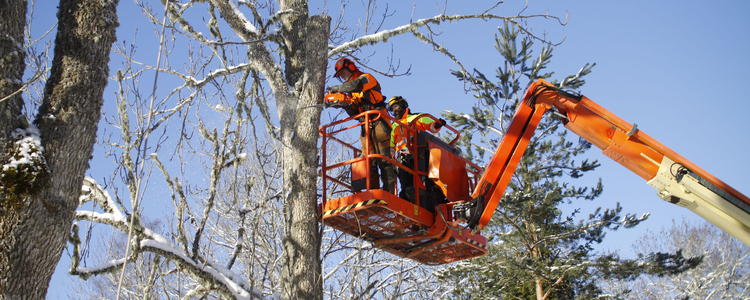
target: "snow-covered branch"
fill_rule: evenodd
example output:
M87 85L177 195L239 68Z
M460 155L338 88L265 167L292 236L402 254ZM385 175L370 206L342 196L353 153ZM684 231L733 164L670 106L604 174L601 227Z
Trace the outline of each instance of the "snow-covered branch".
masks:
M110 219L112 223L119 222L126 222L126 217L106 190L101 186L92 178L88 176L84 178L81 194L79 198L79 206L89 201L93 201L99 204L100 208L106 212L106 214L98 214L94 212L79 211L84 215L89 215L90 218L106 219Z
M251 64L265 76L274 92L279 98L283 98L290 94L291 88L287 82L281 65L273 58L272 53L264 43L253 43L248 46L248 53L253 56L254 60L251 60ZM258 31L237 8L231 1L225 0L211 0L210 2L220 11L223 19L244 42L258 40Z
M18 208L26 197L36 191L41 178L45 177L48 173L47 163L45 158L44 149L41 143L40 131L35 125L30 125L25 129L16 128L11 134L14 140L13 146L7 163L3 164L0 174L0 194L7 195L9 202Z
M140 245L142 250L152 252L165 257L176 263L205 286L217 286L221 287L219 291L225 298L244 299L259 298L263 298L262 293L247 285L247 281L224 267L208 261L204 263L191 259L186 253L160 235L155 235L155 239L147 239L141 240Z
M147 251L167 258L193 277L206 287L217 287L219 293L228 298L241 299L262 298L262 293L248 285L246 280L224 267L198 256L194 258L186 251L170 241L165 237L147 228L140 222L133 223L135 238L132 240L137 241L137 252ZM81 202L92 201L99 203L105 213L100 213L92 211L80 210L76 211L75 219L110 225L127 235L130 222L119 209L106 191L91 178L86 178L81 197ZM78 228L77 223L73 228L70 241L75 245L73 263L70 273L84 278L118 270L128 262L129 258L125 257L111 260L93 267L79 267L80 258Z
M337 54L344 52L348 50L370 44L375 44L381 42L386 42L389 38L407 33L417 33L417 30L430 24L438 25L443 22L454 22L469 19L475 19L488 20L492 19L499 20L503 20L514 24L520 28L524 33L539 40L545 40L537 37L530 32L524 29L518 21L520 19L537 18L535 17L551 18L559 20L559 18L547 15L530 15L509 17L486 13L481 14L461 15L449 15L442 14L429 18L421 19L411 23L397 27L391 30L386 30L360 37L356 39L334 47L328 52L328 57L332 57Z

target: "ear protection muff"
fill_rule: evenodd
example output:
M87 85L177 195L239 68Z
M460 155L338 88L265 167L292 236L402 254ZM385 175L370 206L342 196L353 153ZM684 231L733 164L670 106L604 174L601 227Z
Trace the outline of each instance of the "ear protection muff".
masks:
M356 72L357 68L355 64L350 59L346 58L341 58L336 62L335 67L336 72L335 73L334 77L339 77L340 75L341 70L345 68L351 71L352 72Z

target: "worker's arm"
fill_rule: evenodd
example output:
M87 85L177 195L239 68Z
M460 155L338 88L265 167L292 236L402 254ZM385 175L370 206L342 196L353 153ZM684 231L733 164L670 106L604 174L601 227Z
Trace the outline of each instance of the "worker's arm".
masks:
M429 117L421 117L415 122L415 126L418 131L428 131L434 133L439 132L442 127L446 124L444 119L440 119L437 121Z
M332 86L330 87L331 91L341 93L351 93L362 92L369 81L368 77L364 74L359 77L353 80L347 82L340 85Z

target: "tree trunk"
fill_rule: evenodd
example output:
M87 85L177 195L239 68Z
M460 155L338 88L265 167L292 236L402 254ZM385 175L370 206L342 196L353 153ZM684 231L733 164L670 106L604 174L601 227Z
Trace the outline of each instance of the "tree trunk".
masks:
M543 280L542 278L537 276L535 279L535 290L536 298L537 300L541 300L545 299L544 295L545 295L543 284Z
M284 25L293 25L285 30L294 29L284 37L291 40L290 53L294 53L291 57L287 56L287 71L286 78L293 80L288 83L298 88L299 98L281 100L277 99L279 110L283 149L283 168L285 215L285 235L283 243L282 291L285 299L323 299L320 252L321 238L319 231L317 204L317 153L318 128L320 121L320 108L305 109L300 107L321 103L325 84L325 75L327 64L327 47L331 20L329 16L318 15L307 19L306 25L297 19Z
M35 195L25 198L20 209L2 205L0 215L0 238L3 242L0 257L0 294L0 298L17 299L44 299L50 280L66 243L77 206L83 178L93 149L103 100L103 93L107 80L110 48L115 39L115 29L117 25L116 0L62 0L59 5L58 18L58 30L51 73L46 84L44 99L35 121L40 130L42 143L49 173ZM9 20L5 19L0 22L25 22L25 17ZM2 124L5 132L13 129L10 124ZM3 115L8 114L3 106Z
M9 152L13 143L11 132L22 125L17 118L22 114L23 100L19 91L22 86L23 75L25 68L25 52L23 48L23 34L26 22L26 14L27 2L23 0L0 1L0 100L0 116L0 161L4 163L9 161ZM5 298L6 293L9 289L8 284L14 274L10 264L11 254L17 242L15 236L10 233L16 226L14 220L20 217L16 211L8 208L10 204L7 198L0 194L0 233L0 298Z
M3 142L0 154L1 161L7 161L6 143L11 140L10 134L16 128L21 126L19 119L23 106L23 100L19 91L22 86L23 75L25 68L25 52L22 47L24 39L24 33L27 4L26 0L9 0L0 2L0 142Z

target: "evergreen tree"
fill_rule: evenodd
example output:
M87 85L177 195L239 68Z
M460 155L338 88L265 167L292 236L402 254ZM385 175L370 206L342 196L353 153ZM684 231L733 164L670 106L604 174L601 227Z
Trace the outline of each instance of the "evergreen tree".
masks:
M599 162L580 158L592 145L581 139L571 142L557 115L550 114L541 121L491 222L483 231L490 243L487 255L444 269L437 274L440 279L454 286L453 297L457 299L556 299L593 298L603 294L597 285L598 278L634 279L640 273L661 274L683 271L700 263L701 257L686 259L679 253L655 253L630 260L622 259L616 255L596 253L594 245L601 243L608 231L636 226L647 218L623 213L619 204L609 209L598 209L584 217L579 216L580 208L566 214L561 206L580 200L593 200L601 195L603 188L600 180L592 187L579 187L569 182L597 168ZM496 47L504 62L496 71L497 82L493 82L477 69L471 77L454 71L458 79L472 84L477 102L469 114L445 112L444 116L459 127L463 138L459 145L465 156L482 165L488 152L492 153L522 99L523 92L530 83L542 77L563 89L577 89L585 83L582 78L591 72L594 64L586 64L576 75L567 76L562 82L550 81L553 73L545 71L552 57L552 46L545 45L537 57L532 56L533 39L519 36L520 30L506 23L496 35Z

